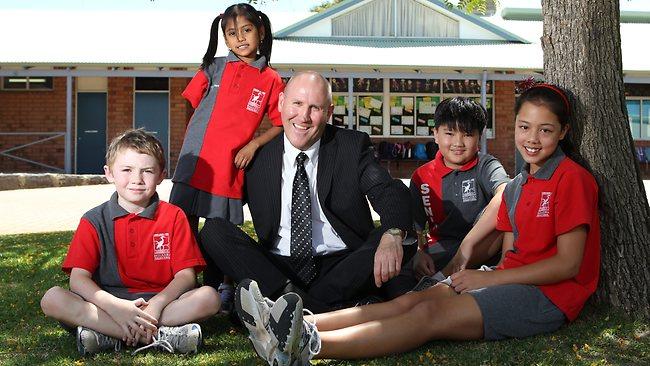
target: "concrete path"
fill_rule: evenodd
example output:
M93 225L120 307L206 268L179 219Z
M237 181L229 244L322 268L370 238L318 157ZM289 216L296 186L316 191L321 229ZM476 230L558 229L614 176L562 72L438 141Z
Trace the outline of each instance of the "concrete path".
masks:
M29 189L5 191L0 191L0 235L73 230L77 227L80 218L85 212L107 200L114 191L114 186L110 184L52 188ZM162 200L168 200L172 184L170 180L165 180L157 189ZM650 196L650 180L644 181L646 193ZM244 212L245 220L250 220L250 214L246 206ZM378 219L377 214L373 212L374 219ZM407 185L409 180L404 180Z

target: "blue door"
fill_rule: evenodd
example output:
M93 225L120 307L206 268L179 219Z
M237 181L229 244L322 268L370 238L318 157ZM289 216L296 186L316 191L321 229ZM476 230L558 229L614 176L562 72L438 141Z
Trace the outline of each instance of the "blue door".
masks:
M142 127L146 130L154 134L161 143L164 149L167 162L169 166L169 146L168 142L169 130L169 92L135 92L135 112L134 127L138 128Z
M77 94L77 99L76 160L76 174L103 174L103 166L105 165L106 139L107 107L107 94L104 92L81 92Z

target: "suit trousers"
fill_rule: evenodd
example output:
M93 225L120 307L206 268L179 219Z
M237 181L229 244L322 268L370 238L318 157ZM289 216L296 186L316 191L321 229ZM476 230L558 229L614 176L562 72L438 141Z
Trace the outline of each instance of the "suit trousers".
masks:
M315 312L323 312L353 305L358 301L373 295L380 296L386 299L391 299L403 294L413 288L416 283L412 269L404 265L415 255L416 245L404 246L404 255L400 274L377 288L374 281L374 257L377 246L383 233L378 229L374 230L364 244L356 250L346 250L331 254L314 256L317 272L316 278L308 285L301 283L290 263L290 257L275 254L259 244L239 228L227 220L216 218L207 220L200 234L205 251L224 274L230 276L237 282L247 278L257 281L261 291L264 295L274 300L286 291L296 291L303 297L304 306Z

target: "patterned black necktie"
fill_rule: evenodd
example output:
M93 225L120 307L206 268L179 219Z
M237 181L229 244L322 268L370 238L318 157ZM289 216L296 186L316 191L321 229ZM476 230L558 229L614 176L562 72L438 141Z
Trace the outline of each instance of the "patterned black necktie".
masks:
M296 158L297 167L293 182L292 193L291 218L291 244L290 251L292 264L298 276L305 284L309 284L314 278L316 273L312 250L312 230L311 199L308 176L305 169L304 164L308 157L304 152L300 152Z

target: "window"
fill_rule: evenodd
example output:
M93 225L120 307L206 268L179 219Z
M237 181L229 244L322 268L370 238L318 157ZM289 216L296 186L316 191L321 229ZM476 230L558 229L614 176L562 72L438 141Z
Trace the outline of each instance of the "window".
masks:
M367 95L363 96L359 96L358 99L357 107L359 118L359 124L358 129L371 135L383 135L383 114L382 110L383 104L383 97L380 95Z
M628 99L626 103L630 128L633 139L638 140L650 140L650 99L644 99L640 98L638 99Z
M415 121L414 116L415 112L414 105L414 97L410 96L390 96L390 135L414 135L415 129L414 130Z
M353 94L352 127L370 135L381 135L384 133L383 122L383 89L384 91L383 79L367 78L353 78ZM348 128L349 124L348 105L349 100L348 91L348 78L331 78L330 81L332 88L334 109L331 122L334 125Z
M353 128L373 136L416 137L426 137L433 136L434 112L441 100L459 95L468 97L477 102L481 103L481 81L471 79L463 80L418 79L395 78L391 79L353 78L352 104L353 108L350 122L348 78L330 78L332 88L334 109L331 122L334 125L348 128L351 124ZM489 80L486 84L486 107L488 120L485 134L487 138L494 138L493 120L494 112L493 82Z
M169 78L163 77L136 77L135 82L135 89L138 91L169 91Z
M633 139L638 140L650 140L650 84L632 83L625 83L626 106L627 106L630 128Z
M2 90L53 90L53 82L52 77L42 77L35 76L31 77L2 77Z
M344 128L348 128L350 122L348 112L348 96L342 95L333 96L333 102L332 125L339 126ZM353 129L357 129L356 122L356 109L353 108L352 113L352 125ZM353 97L353 105L356 105L356 97Z

